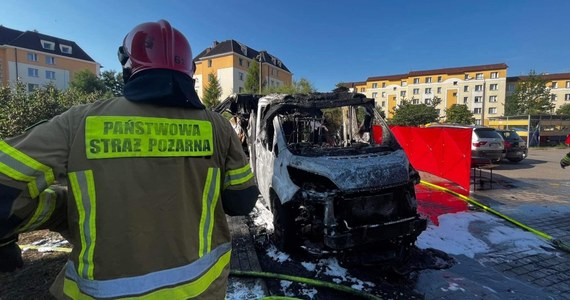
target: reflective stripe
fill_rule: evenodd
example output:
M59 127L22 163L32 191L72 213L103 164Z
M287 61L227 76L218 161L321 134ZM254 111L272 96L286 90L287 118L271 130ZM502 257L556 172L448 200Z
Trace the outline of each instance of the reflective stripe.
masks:
M220 181L220 172L219 168L209 168L204 188L202 202L202 210L199 231L199 256L202 257L211 251L211 239L215 216L214 218L215 208L219 197Z
M34 214L31 218L27 223L17 230L19 233L24 232L31 231L37 228L47 221L51 216L56 206L56 198L57 196L54 190L49 189L45 189L39 196L38 206Z
M0 141L0 172L15 180L27 182L29 193L32 198L36 197L45 189L54 182L54 175L51 168L35 160L29 156L7 144L5 141Z
M127 157L169 157L192 156L209 156L214 154L213 131L211 122L204 120L157 118L153 117L122 116L88 116L86 120L85 139L86 153L87 159L97 159Z
M89 280L82 278L76 271L72 262L68 261L66 267L66 278L64 282L64 293L73 299L112 298L163 299L184 299L196 297L203 293L221 274L228 265L231 257L231 243L224 243L194 262L183 266L132 277L107 280Z
M231 185L238 185L244 183L253 178L253 174L251 168L249 164L247 164L243 167L238 169L232 170L227 171L226 174L225 178L224 187L225 188Z
M78 258L79 264L78 270L81 277L88 279L93 279L93 258L96 241L96 199L93 172L90 170L77 172L69 173L69 179L78 211L79 218L78 222L81 241L81 250Z

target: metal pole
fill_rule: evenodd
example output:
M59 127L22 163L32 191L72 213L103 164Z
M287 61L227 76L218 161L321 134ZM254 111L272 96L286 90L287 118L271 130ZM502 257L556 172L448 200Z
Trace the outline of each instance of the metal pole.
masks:
M263 93L262 92L262 54L260 51L259 56L259 60L260 64L259 69L259 94Z

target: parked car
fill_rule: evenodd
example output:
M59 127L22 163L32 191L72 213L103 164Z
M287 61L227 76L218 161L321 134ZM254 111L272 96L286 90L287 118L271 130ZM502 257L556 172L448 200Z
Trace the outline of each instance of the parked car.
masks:
M525 141L519 136L515 130L501 130L497 129L496 131L503 137L505 146L506 154L505 158L512 162L519 162L528 156L528 148Z
M307 95L272 94L265 96L245 94L234 94L223 101L213 110L238 115L247 129L250 161L257 183L265 204L273 214L274 231L272 236L276 246L283 250L296 252L302 249L311 254L322 255L326 253L336 254L345 262L356 264L396 261L405 257L421 232L426 229L426 221L418 214L414 185L420 182L419 174L410 164L406 154L375 107L375 100L358 93L312 93Z
M503 137L494 128L476 125L465 125L443 124L436 124L428 126L431 127L464 128L473 129L471 141L471 151L472 161L484 159L488 159L492 162L500 162L506 155Z

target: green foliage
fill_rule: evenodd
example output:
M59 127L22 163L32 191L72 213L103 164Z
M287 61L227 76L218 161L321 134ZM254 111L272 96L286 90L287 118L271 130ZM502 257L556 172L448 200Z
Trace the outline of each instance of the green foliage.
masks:
M220 101L219 97L220 98L222 94L222 89L220 84L217 78L218 77L213 74L209 74L208 79L209 77L209 82L208 86L205 90L203 99L202 100L205 106L209 108L216 106Z
M101 75L100 80L105 87L105 91L109 94L110 97L118 97L123 95L123 91L124 83L121 72L117 73L112 70L107 71L103 71Z
M74 88L86 93L90 93L101 92L103 93L107 91L105 84L93 73L86 69L76 73L74 77L70 82L70 88Z
M0 88L0 138L4 138L14 136L23 133L25 129L41 121L50 119L75 105L93 102L102 97L102 92L88 93L73 88L63 91L58 90L53 84L48 85L35 89L32 93L27 92L25 83L17 82L14 87L4 87Z
M472 113L468 108L467 105L461 104L453 104L450 108L445 109L446 115L446 119L445 123L461 124L466 125L475 124L475 119Z
M349 90L349 88L345 86L344 85L342 82L335 84L335 89L333 89L333 92L348 92Z
M533 70L531 70L527 78L517 83L514 93L506 98L505 115L543 114L548 113L554 108L554 104L550 100L551 95L547 86L547 80L544 79Z
M563 115L570 116L570 103L567 103L562 105L556 110L556 114L559 115Z
M286 94L307 94L315 92L316 90L310 81L302 77L299 81L295 81L290 85L286 85L274 87L270 87L263 90L263 94L279 93Z
M259 68L259 64L256 60L252 60L248 69L245 82L244 85L244 92L247 93L260 93L259 88L259 75L260 77Z
M438 114L433 101L431 105L423 104L414 104L409 100L403 99L399 105L395 107L393 113L394 113L393 117L389 121L390 125L409 126L415 126L424 125L438 120ZM439 101L435 101L436 103Z

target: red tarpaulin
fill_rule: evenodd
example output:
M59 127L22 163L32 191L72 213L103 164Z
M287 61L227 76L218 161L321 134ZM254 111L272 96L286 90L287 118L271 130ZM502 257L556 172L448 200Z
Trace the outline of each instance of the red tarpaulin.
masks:
M460 128L428 128L394 126L390 128L408 156L412 164L415 168L455 182L469 192L470 188L471 138L472 130Z

